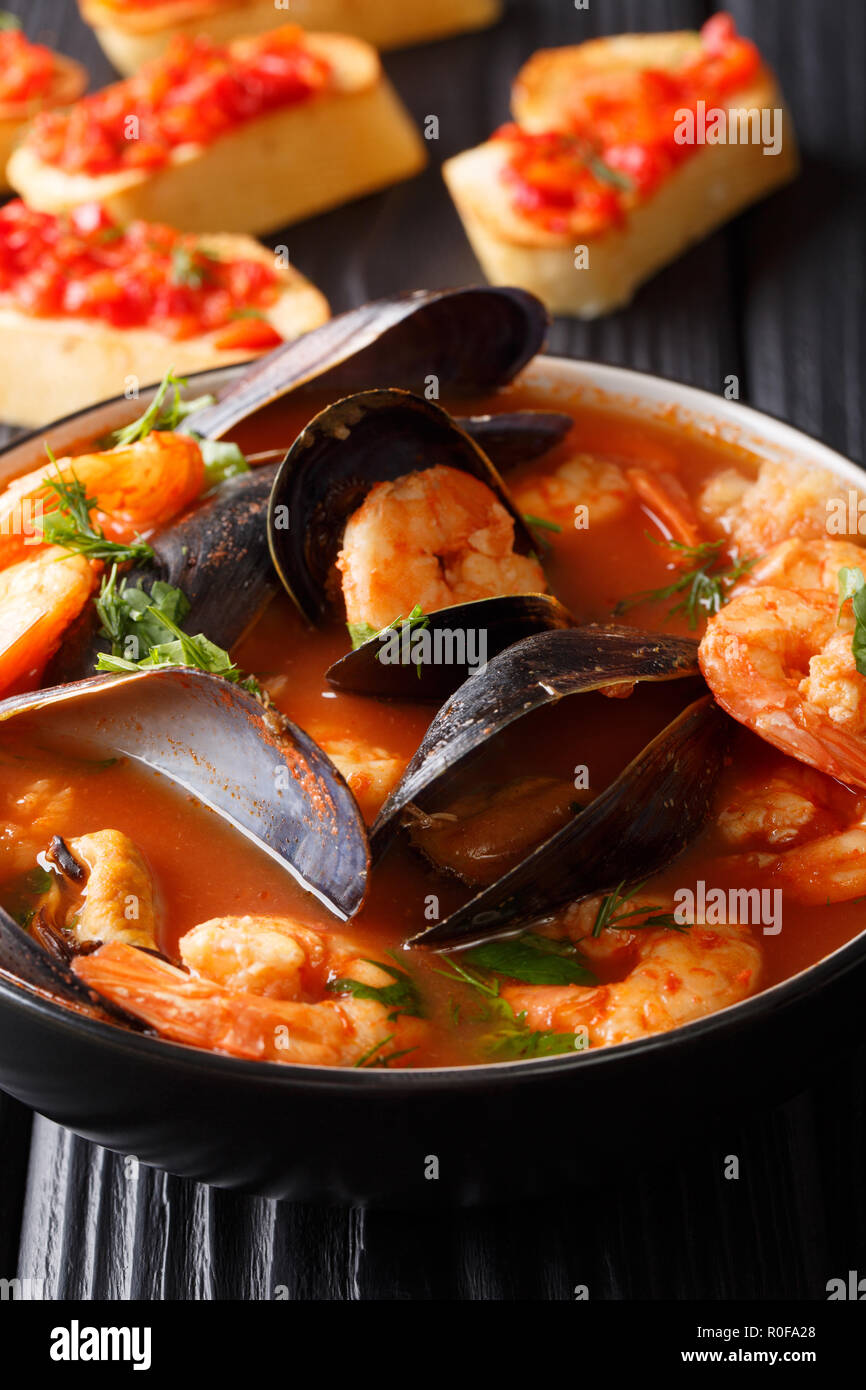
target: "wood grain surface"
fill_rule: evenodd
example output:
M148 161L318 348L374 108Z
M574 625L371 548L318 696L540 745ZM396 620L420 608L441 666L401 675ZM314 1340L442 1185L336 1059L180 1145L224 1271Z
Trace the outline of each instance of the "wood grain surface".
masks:
M536 1203L435 1215L319 1209L214 1191L141 1167L77 1139L0 1096L0 1275L42 1279L45 1297L184 1299L569 1299L585 1283L592 1299L822 1298L827 1279L866 1265L865 1137L866 1049L862 1048L782 1106L771 1095L733 1131L701 1135L674 1161L654 1161L654 1134L636 1132L625 1174L610 1182L593 1157L593 1116L586 1117L585 1185ZM860 0L728 0L742 31L756 38L780 76L802 144L805 165L799 183L750 211L655 278L628 309L590 326L561 320L552 330L551 351L657 371L718 393L735 372L745 401L789 421L860 461L863 457L864 188L866 9ZM388 55L386 67L418 120L437 114L441 128L429 171L414 181L273 236L328 295L335 312L393 290L472 282L479 273L439 177L440 159L479 140L506 116L508 85L521 60L535 48L628 29L695 27L713 8L695 0L591 0L586 12L567 0L516 0L495 30ZM112 75L72 0L19 0L7 6L25 15L27 30L88 63L95 87ZM724 1179L725 1157L740 1159L739 1181ZM540 1141L555 1142L556 1116Z

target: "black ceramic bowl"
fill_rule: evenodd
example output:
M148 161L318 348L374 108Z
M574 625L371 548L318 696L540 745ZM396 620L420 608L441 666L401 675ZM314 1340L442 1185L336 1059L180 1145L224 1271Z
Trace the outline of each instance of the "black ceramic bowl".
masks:
M654 1039L590 1053L489 1066L401 1071L339 1069L249 1062L178 1045L94 1021L0 979L0 1086L25 1103L87 1138L174 1173L275 1196L336 1202L466 1203L549 1190L557 1182L585 1181L599 1165L668 1149L756 1103L768 1107L805 1084L808 1071L830 1062L855 1034L866 978L866 934L802 973L734 1007ZM599 392L639 414L672 403L697 425L734 432L759 454L795 456L833 470L849 483L859 480L854 465L785 425L729 402L650 376L587 364L540 358L527 370L526 379L549 394L552 406L582 391L598 403ZM46 437L56 454L75 441L103 434L130 415L130 402L118 400L71 417L0 454L0 480L36 464ZM220 386L227 373L206 373L194 380L195 393Z

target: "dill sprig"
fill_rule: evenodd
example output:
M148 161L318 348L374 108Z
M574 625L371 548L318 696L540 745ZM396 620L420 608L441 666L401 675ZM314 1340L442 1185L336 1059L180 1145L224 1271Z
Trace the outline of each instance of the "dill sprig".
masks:
M530 1029L526 1022L526 1012L515 1013L508 1002L501 997L499 980L478 971L471 971L462 966L452 957L443 957L443 963L447 968L436 972L452 982L467 986L483 997L482 1012L470 1021L475 1024L488 1025L482 1037L482 1049L487 1060L519 1060L542 1056L559 1055L581 1049L580 1035ZM452 1005L452 1017L456 1016Z
M623 894L625 879L613 891L605 896L599 906L590 936L599 938L604 929L636 930L662 927L681 932L688 930L689 924L678 922L674 914L666 910L660 905L645 907L634 907L625 911L621 910L645 887L646 879ZM639 917L645 918L642 922L635 921Z
M690 629L697 627L700 616L716 614L726 602L732 585L752 568L758 557L740 559L730 564L723 563L721 551L725 543L724 539L691 546L670 538L662 539L645 532L648 539L654 544L667 546L694 564L686 569L670 584L654 590L641 591L623 598L616 605L614 612L617 617L630 608L644 602L663 602L673 597L682 596L668 611L667 617L684 614L688 619Z
M87 489L71 468L69 478L64 477L58 468L56 476L47 476L43 481L48 490L57 498L58 508L42 516L41 528L44 539L49 543L96 560L107 560L117 563L150 561L153 557L153 549L140 538L129 544L110 541L101 529L91 522L91 513L98 505L98 499L87 495ZM56 460L46 444L50 461L56 466Z

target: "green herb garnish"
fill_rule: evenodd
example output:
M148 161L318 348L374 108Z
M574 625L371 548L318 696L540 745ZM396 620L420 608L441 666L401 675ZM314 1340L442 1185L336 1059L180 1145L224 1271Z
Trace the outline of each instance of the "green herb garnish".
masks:
M355 998L376 1001L389 1010L388 1021L393 1021L402 1014L420 1018L424 1016L423 1006L415 982L407 972L397 966L374 960L366 960L392 977L393 983L382 986L373 986L345 977L330 982L327 987L331 992L350 995Z
M429 625L431 615L425 615L420 605L416 604L406 617L397 617L381 629L377 629L366 623L347 623L347 627L352 643L353 651L375 637L382 637L389 632L400 629L408 625L411 630L415 628L424 629ZM420 676L420 663L418 663L418 673Z
M254 677L246 677L233 661L228 653L201 633L193 635L183 632L165 611L150 603L147 612L174 635L174 640L152 645L145 656L137 660L128 659L118 655L100 653L96 663L95 670L117 674L160 667L190 667L221 676L257 696L262 696L261 687Z
M463 952L463 959L478 967L531 984L551 985L570 984L593 985L598 982L580 956L578 949L572 943L548 938L529 932L517 937L491 941Z
M376 1043L370 1048L353 1064L355 1068L380 1067L387 1067L389 1063L416 1050L415 1047L399 1050L383 1056L375 1056L383 1048L394 1039L395 1035L391 1034Z
M636 186L634 181L631 177L607 164L601 156L595 155L588 160L588 166L597 178L612 185L622 192L633 192Z
M0 11L0 30L21 29L21 22L19 17L7 11Z
M524 514L523 518L529 525L543 530L547 530L559 534L562 532L562 526L559 524L546 519L530 514Z
M601 901L590 936L597 938L605 928L628 930L661 927L681 932L687 931L690 924L678 922L674 914L667 911L659 905L655 906L632 908L626 911L621 910L645 886L646 880L636 885L626 893L621 892L626 884L624 880ZM634 920L639 917L645 917L641 923Z
M195 289L201 288L212 275L211 265L216 258L198 249L191 249L181 244L174 247L171 254L171 278L173 283Z
M199 445L204 460L207 489L212 489L232 477L250 472L250 466L237 444L227 441L205 439L193 434Z
M530 1029L526 1024L525 1011L517 1014L500 994L500 982L466 969L451 957L444 957L443 962L449 969L436 972L457 983L466 985L483 996L484 1005L481 1013L470 1022L488 1025L481 1041L482 1049L487 1060L518 1060L535 1057L563 1054L581 1049L582 1043L579 1035Z
M90 514L98 504L96 497L88 497L85 486L70 468L71 477L66 480L58 469L56 476L48 476L42 481L58 500L58 509L42 516L41 528L44 539L50 543L92 559L109 560L118 563L147 561L153 559L153 550L147 543L139 539L129 545L108 540L101 529L93 525ZM50 460L56 465L56 460L46 444Z
M28 927L34 915L33 899L41 897L49 891L54 881L54 874L40 865L28 871L5 890L3 902L6 909L16 922L23 927Z
M837 621L841 618L841 611L845 602L850 598L852 602L852 611L856 622L852 638L852 653L855 659L855 667L859 674L866 675L866 580L860 567L842 567L838 573L839 595L839 610Z
M175 624L181 623L189 611L189 600L181 590L159 580L153 582L149 593L142 588L129 584L125 579L118 581L117 565L113 565L108 576L103 576L100 591L94 600L101 622L101 634L111 641L113 656L129 656L130 652L144 652L172 638L174 633L163 620L164 614Z
M209 394L187 401L181 399L180 390L187 384L186 379L177 377L169 370L156 390L152 400L142 415L126 426L113 432L109 439L114 446L126 446L141 441L154 430L169 431L175 430L182 420L199 409L214 404L215 398Z
M709 615L717 613L728 599L731 586L753 567L758 557L744 559L727 566L723 564L720 552L725 543L724 539L690 546L672 539L661 540L645 532L648 539L653 543L667 546L695 562L692 568L686 570L671 584L655 590L642 591L621 599L616 605L614 613L620 615L635 605L646 602L660 602L679 595L683 596L680 601L668 610L668 617L680 614L687 616L690 628L696 628L701 613Z

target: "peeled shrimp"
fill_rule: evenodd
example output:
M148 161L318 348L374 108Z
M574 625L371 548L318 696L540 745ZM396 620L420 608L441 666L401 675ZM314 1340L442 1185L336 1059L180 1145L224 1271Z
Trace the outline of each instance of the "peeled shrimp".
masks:
M841 481L830 472L791 461L765 461L759 467L756 480L751 480L738 469L729 469L714 475L698 495L697 509L703 521L715 534L725 536L742 557L761 555L771 547L791 537L809 540L827 538L831 508L840 498Z
M697 924L684 931L646 929L632 932L605 929L598 941L582 940L581 949L592 959L594 947L608 956L629 954L637 960L627 977L616 983L593 986L552 986L506 985L501 992L516 1014L525 1013L528 1027L565 1032L586 1028L590 1046L609 1046L666 1031L741 1001L755 991L761 974L761 951L747 927L734 925L708 927ZM621 936L632 939L623 943L615 939ZM610 936L610 946L602 940Z
M365 820L371 823L392 790L396 787L407 766L407 758L374 746L361 747L351 739L333 737L310 728L309 730L345 779L357 801Z
M385 968L359 957L341 937L333 941L284 918L219 918L193 929L179 943L183 959L195 967L192 975L122 944L112 943L73 961L73 969L87 984L170 1039L250 1059L329 1065L349 1065L417 1047L425 1036L427 1025L419 1019L391 1011L379 1001L339 993L312 1003L296 998L310 988L322 991L325 976L351 979L375 988L393 984L393 977ZM274 941L275 936L291 940L298 950ZM292 999L276 992L281 989L295 994Z
M597 455L580 453L567 460L552 472L517 485L514 490L515 499L522 512L569 527L578 523L577 509L585 506L587 524L605 523L615 520L624 514L632 501L633 493L625 474L616 462Z
M536 559L514 553L514 521L486 484L466 472L443 466L438 466L375 485L347 522L337 564L342 574L347 622L381 629L419 604L425 614L458 603L488 597L547 590L543 570Z
M741 788L720 807L716 823L724 842L742 852L723 857L726 877L759 878L769 887L782 889L786 897L811 905L847 901L866 894L866 798L856 796L835 780L798 763L788 762L770 776L762 777Z
M188 507L203 489L204 463L199 445L191 436L153 430L144 440L105 451L45 462L37 469L14 480L0 497L0 567L8 566L32 554L33 528L27 524L40 506L47 512L57 509L57 500L45 481L59 477L69 484L75 476L98 505L93 517L109 537L129 542L136 532L157 528Z
M857 672L851 645L854 623L848 600L837 619L836 572L849 561L850 544L823 540L815 546L810 565L808 551L794 562L794 573L823 577L824 588L791 589L768 584L743 586L709 622L699 650L699 661L705 678L717 700L729 714L786 753L848 783L866 790L866 679ZM768 564L779 558L771 554Z
M0 571L0 696L26 681L35 685L47 661L57 648L65 630L81 612L97 582L95 572L86 558L51 547L42 547L27 559Z

